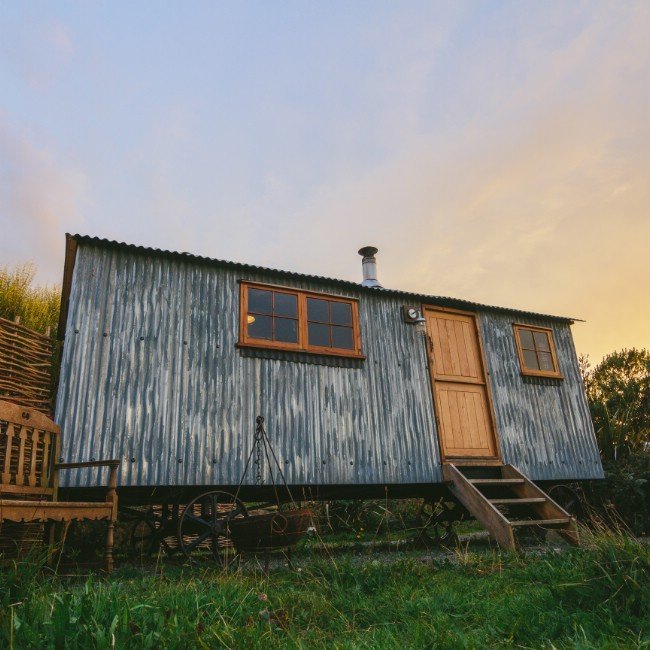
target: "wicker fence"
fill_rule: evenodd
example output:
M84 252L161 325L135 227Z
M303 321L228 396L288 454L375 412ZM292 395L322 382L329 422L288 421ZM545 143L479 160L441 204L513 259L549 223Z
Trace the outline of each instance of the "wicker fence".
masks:
M0 317L0 398L22 405L35 408L49 415L52 414L51 390L52 382L51 378L53 350L51 338L24 327L15 322Z

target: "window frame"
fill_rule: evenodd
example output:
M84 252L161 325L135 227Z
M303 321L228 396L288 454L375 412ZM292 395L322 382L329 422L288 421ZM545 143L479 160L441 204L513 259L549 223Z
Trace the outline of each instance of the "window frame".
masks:
M245 280L239 280L240 290L239 340L236 347L252 348L294 352L316 355L362 359L366 358L362 352L358 310L358 299L278 285L268 284ZM248 314L248 288L258 289L297 296L298 341L295 343L251 338L248 335L246 318ZM307 298L312 298L349 304L351 308L352 326L354 349L335 348L324 346L317 346L308 344L308 329Z
M560 379L565 379L561 373L554 340L554 331L552 328L542 327L520 323L513 323L514 336L519 360L521 374L524 376L541 377ZM555 369L553 371L537 369L531 369L526 366L520 334L521 330L529 330L531 333L538 332L546 333L548 337L551 359ZM535 345L535 353L538 349Z

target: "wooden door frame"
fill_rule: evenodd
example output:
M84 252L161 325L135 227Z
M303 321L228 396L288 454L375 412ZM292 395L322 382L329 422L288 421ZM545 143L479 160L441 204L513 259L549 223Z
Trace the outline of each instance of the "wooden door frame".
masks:
M438 306L431 304L421 304L421 313L426 318L426 312L442 312L470 317L472 321L478 344L479 358L485 382L485 392L487 397L488 411L492 428L495 451L494 457L485 458L475 457L445 457L443 449L439 413L439 398L435 386L432 350L432 345L428 328L428 320L425 324L426 340L425 344L431 389L438 445L442 465L451 462L455 464L481 466L503 464L501 446L496 421L496 416L492 396L490 374L486 362L482 338L478 320L477 313L458 309Z

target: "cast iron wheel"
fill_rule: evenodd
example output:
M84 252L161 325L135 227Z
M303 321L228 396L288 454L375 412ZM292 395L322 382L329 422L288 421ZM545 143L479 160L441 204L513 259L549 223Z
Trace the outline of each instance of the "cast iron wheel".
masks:
M231 545L229 537L229 522L235 518L243 518L248 516L246 508L242 502L231 494L223 491L212 491L200 495L188 503L183 512L178 524L178 535L179 547L189 560L195 563L208 563L223 566L227 563L227 553Z
M456 546L460 540L454 528L454 523L461 520L464 514L461 507L455 502L442 498L437 501L423 500L418 513L418 528L420 541L427 546Z
M134 522L131 527L130 540L133 551L139 556L150 556L158 552L160 546L170 556L177 552L175 541L176 526L179 504L174 501L166 501L161 504L152 505L145 508L127 508L127 517Z
M548 490L548 496L570 514L580 521L585 520L585 510L581 498L577 492L567 485L562 484L555 485Z
M131 545L136 554L142 556L150 556L156 553L161 545L168 554L173 554L174 550L167 544L163 536L163 527L169 527L169 518L168 514L163 506L150 506L147 510L142 513L142 516L136 519L131 529Z

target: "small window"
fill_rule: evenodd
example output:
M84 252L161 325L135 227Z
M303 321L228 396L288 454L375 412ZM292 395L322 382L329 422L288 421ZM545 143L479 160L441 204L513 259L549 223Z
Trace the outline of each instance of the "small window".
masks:
M515 324L514 328L522 375L528 375L561 378L553 337L552 329L527 326Z
M342 356L361 357L357 304L355 300L302 291L241 282L241 304L240 345L252 347L262 347Z

